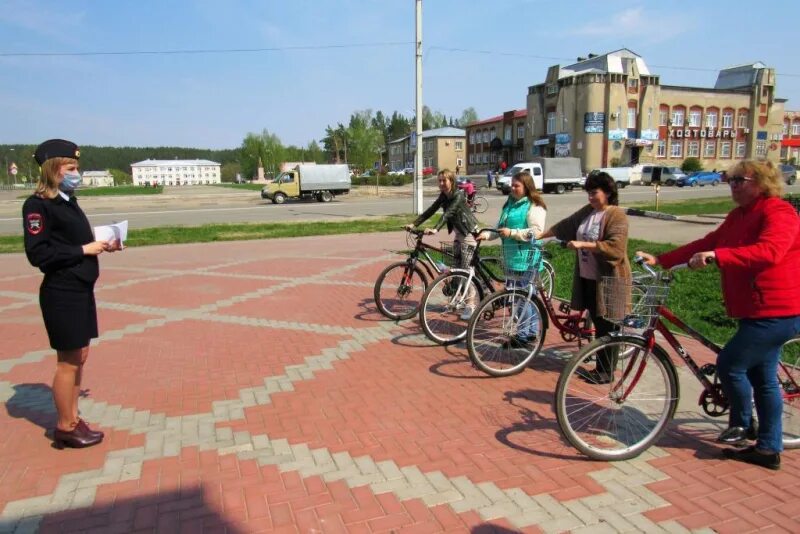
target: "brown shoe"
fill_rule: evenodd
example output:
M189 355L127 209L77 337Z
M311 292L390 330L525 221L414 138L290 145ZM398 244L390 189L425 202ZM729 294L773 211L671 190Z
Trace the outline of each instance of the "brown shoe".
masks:
M80 428L76 425L72 431L65 431L58 428L54 429L53 438L54 446L58 449L63 449L64 447L79 448L89 447L97 444L101 442L103 438L98 436L91 436L87 434Z
M92 430L88 425L83 419L79 418L75 429L81 429L82 432L90 436L98 437L102 439L104 436L104 432L97 430Z

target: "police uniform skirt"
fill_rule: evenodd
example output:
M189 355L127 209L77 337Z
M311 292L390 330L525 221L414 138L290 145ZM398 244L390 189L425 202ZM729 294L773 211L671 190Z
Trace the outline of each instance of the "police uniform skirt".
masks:
M98 337L97 314L93 288L83 291L54 288L43 285L40 289L39 299L43 317L51 348L62 351L79 349L88 346L91 339Z

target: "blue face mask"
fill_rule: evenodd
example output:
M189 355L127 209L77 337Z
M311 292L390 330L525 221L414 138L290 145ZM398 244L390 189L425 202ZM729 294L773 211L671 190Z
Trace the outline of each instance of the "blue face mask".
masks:
M59 185L60 190L67 193L74 191L78 187L80 186L82 180L80 174L76 173L65 173L63 179Z

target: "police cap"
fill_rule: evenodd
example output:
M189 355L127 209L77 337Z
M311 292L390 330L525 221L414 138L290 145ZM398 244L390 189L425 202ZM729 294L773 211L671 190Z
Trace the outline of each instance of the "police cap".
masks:
M58 139L51 139L40 144L36 149L34 155L35 161L41 166L46 160L58 157L71 158L76 160L80 158L80 151L76 144L66 140Z

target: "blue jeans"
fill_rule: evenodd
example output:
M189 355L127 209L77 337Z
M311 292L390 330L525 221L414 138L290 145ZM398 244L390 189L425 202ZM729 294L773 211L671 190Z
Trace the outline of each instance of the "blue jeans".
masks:
M538 310L534 305L528 303L524 305L523 309L515 311L518 328L517 333L518 337L526 338L538 333L540 320ZM511 279L507 279L505 285L507 289L518 289L526 292L531 282L531 277L527 276L520 276L519 278ZM536 298L537 294L535 290L532 298Z
M767 452L782 452L782 415L783 407L782 392L777 377L778 362L782 345L800 331L800 316L783 318L741 319L737 331L717 356L717 373L724 391L730 402L730 413L729 426L749 427L752 421L752 406L754 398L759 422L757 448Z

